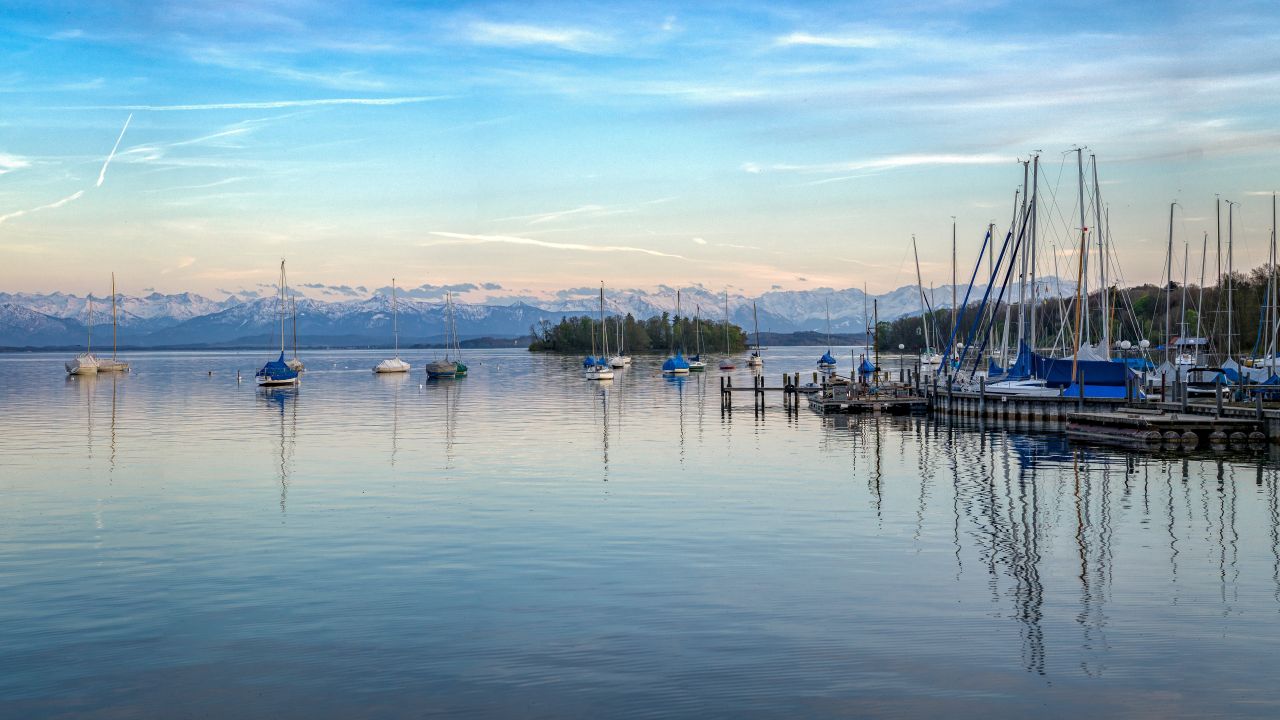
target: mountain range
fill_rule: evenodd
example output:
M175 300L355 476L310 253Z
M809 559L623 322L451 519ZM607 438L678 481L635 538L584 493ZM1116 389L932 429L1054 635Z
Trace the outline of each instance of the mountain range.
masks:
M231 294L220 301L189 292L170 294L154 292L140 296L118 295L118 343L125 348L266 346L279 342L281 316L275 295ZM703 287L681 288L681 314L691 316L697 307L705 317L723 318L727 302L729 319L745 328L751 328L754 302L761 332L826 331L828 311L832 333L861 333L874 306L882 322L920 313L920 294L915 286L905 286L881 295L866 295L859 289L773 290L757 297L718 294ZM63 293L0 293L0 348L82 347L88 334L90 297ZM295 293L298 344L309 346L364 346L389 344L391 337L391 303L389 295L379 290L365 297L330 301L307 296L304 290ZM462 338L513 338L528 335L531 327L543 322L556 323L563 317L598 313L598 288L577 288L559 292L551 299L534 303L523 298L490 296L481 303L454 303L457 328ZM445 334L446 306L440 300L398 299L401 344L441 342ZM654 290L608 290L606 305L607 314L630 314L641 319L676 311L676 289L662 286ZM99 348L111 341L110 295L92 297L94 339ZM1042 287L1044 295L1074 293L1073 284L1047 279ZM950 286L933 290L931 304L934 308L950 308ZM986 286L974 287L972 302L978 302ZM285 334L292 335L292 323L286 318Z

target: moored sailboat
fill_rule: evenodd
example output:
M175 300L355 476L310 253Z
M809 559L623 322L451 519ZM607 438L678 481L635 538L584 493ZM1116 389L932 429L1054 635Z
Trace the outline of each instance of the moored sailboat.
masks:
M112 282L112 325L113 335L112 354L110 359L98 359L98 372L127 372L131 369L129 363L117 359L117 297L114 276L113 272L111 276Z
M590 366L585 368L584 373L585 378L589 380L611 380L615 376L609 362L604 359L610 355L607 342L608 336L604 319L604 291L602 282L599 299L599 318L600 324L601 354ZM595 336L593 330L592 337L592 354L595 355Z
M87 327L87 342L85 352L79 354L74 358L65 362L64 366L68 375L96 375L99 368L99 361L92 355L91 348L93 316L92 311L92 293L88 295L87 315L88 320Z
M680 293L677 291L676 315L673 319L672 342L673 350L673 354L666 359L662 366L662 373L665 375L687 375L690 371L689 362L683 357L683 349L677 346L675 341L674 334L679 326Z
M725 297L725 316L724 327L725 357L719 362L719 369L723 371L732 370L736 367L730 355L729 334L729 317L728 294L726 290Z
M695 325L696 347L697 352L689 358L689 368L691 372L700 372L705 371L706 363L702 358L702 353L700 315L700 306L695 305Z
M826 326L828 343L828 347L825 353L821 356L817 362L818 369L824 372L833 372L837 366L837 359L832 355L830 324L829 299L826 303Z
M299 384L299 372L288 365L284 357L285 307L285 261L281 260L280 279L278 290L278 313L280 321L280 353L278 359L266 363L254 376L259 387L289 386Z
M398 351L398 314L395 279L392 279L392 299L391 303L393 322L393 335L395 351L395 356L390 359L384 359L373 368L374 373L407 373L411 368L410 364L400 359Z
M753 301L753 325L755 336L755 346L747 361L748 367L762 367L764 364L759 336L758 317L756 303Z

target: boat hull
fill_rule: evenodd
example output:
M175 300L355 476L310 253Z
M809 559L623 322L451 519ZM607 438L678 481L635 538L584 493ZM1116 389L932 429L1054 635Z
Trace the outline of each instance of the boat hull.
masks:
M372 369L374 373L383 374L404 373L409 372L411 368L410 364L397 358L393 359L384 360Z
M614 378L614 373L611 368L603 367L599 367L584 371L584 377L588 380L610 380Z
M258 387L273 387L296 386L300 382L299 378L277 379L258 377L257 381Z
M130 371L130 364L122 361L106 359L108 360L98 360L98 372L126 372Z

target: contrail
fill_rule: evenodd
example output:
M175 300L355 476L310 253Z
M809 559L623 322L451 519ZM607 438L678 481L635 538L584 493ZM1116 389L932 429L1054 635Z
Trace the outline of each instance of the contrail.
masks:
M513 236L495 236L436 231L432 231L428 234L451 239L446 242L474 244L502 243L507 244L532 246L552 249L594 252L616 252L637 253L660 257L686 260L684 256L643 248L624 246L597 246L574 243L553 242ZM423 243L422 246L440 245L444 243Z
M452 99L453 96L414 96L408 97L374 98L334 98L326 99L220 103L177 105L125 105L103 106L73 106L54 109L73 110L123 110L156 112L167 111L196 111L252 109L270 109L340 105L386 106L430 102Z
M105 173L109 164L114 157L128 127L132 117L132 113L130 113L112 150L104 162L97 180L95 187L99 187L103 184L105 177Z
M80 190L67 197L61 199L52 203L26 210L19 210L4 215L0 215L0 224L10 219L22 216L27 214L49 209L57 208L78 199L84 194L84 190Z

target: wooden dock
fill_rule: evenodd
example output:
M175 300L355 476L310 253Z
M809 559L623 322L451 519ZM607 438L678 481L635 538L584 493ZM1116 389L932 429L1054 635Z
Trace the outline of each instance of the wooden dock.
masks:
M1204 444L1223 446L1265 442L1267 437L1261 430L1261 423L1255 419L1180 412L1166 412L1158 409L1127 408L1108 412L1068 412L1066 419L1066 435L1075 439L1112 444L1149 446L1164 443L1177 443L1187 447L1194 447Z
M800 385L800 373L782 375L782 384L778 386L766 386L764 376L755 376L751 387L733 387L732 377L721 376L721 410L733 410L735 393L751 393L754 410L764 410L768 393L781 393L785 410L792 411L798 410L801 397L807 397L810 409L823 415L841 413L870 413L903 414L927 409L927 399L909 384L883 384L873 388L838 376L828 376L819 381L815 372L815 382L804 385Z

